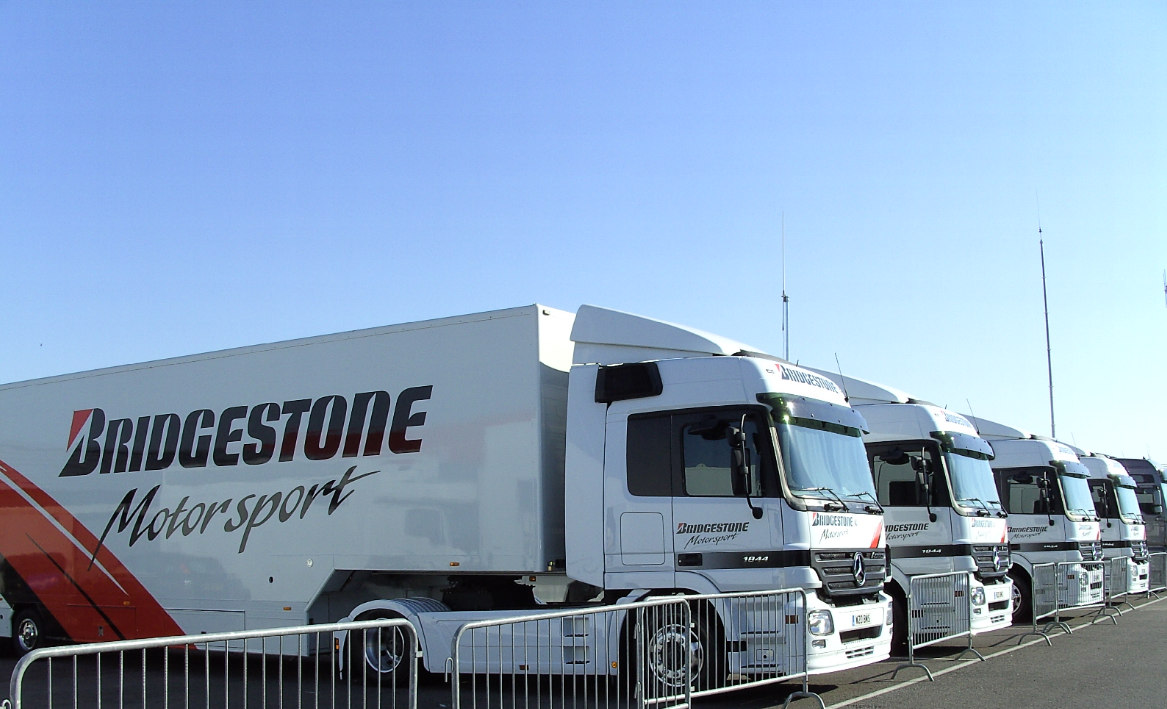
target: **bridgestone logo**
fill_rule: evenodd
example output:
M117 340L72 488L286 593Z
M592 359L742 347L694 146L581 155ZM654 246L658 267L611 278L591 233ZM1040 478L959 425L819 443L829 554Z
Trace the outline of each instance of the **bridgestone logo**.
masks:
M271 461L286 462L296 459L319 460L382 455L386 449L395 454L418 452L421 448L420 430L426 419L423 403L431 397L432 386L408 387L394 397L385 391L376 391L228 407L220 410L202 409L181 413L169 412L110 419L101 408L74 411L69 440L70 457L60 472L60 477L83 476L97 471L101 474L164 470L177 463L183 468L228 467L239 465L259 466Z
M713 534L742 533L748 531L749 522L721 523L691 524L680 522L682 523L678 523L676 535L689 534Z
M843 515L823 514L818 514L814 519L812 526L828 526L851 527L857 526L855 519Z
M900 532L921 531L928 530L929 524L927 523L907 523L903 524L888 524L885 528L887 532L892 533Z
M942 413L947 422L957 424L967 428L971 428L971 424L963 417L946 410Z
M794 381L817 387L835 393L840 393L839 389L831 380L824 377L801 370L794 369L790 367L781 367L781 379Z

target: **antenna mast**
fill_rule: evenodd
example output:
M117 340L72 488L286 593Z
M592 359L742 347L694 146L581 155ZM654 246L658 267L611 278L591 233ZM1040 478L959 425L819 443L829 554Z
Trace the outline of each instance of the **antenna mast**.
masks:
M782 319L782 328L784 335L784 359L789 360L789 299L785 289L786 272L785 263L785 243L784 220L784 211L781 216L781 235L782 257L782 302L783 306ZM1164 288L1167 289L1167 283Z
M1041 255L1041 259L1043 294L1043 301L1045 317L1045 328L1047 347L1047 365L1049 384L1050 416L1051 426L1051 438L1056 438L1056 433L1054 413L1053 383L1052 372L1052 359L1050 343L1048 312L1048 300L1046 290L1046 277L1044 259L1044 246L1043 241L1040 237L1042 231L1039 222L1039 246Z

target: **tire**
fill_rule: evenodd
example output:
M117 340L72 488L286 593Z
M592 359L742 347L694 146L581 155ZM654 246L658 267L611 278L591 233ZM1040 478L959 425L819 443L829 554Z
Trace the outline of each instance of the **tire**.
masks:
M46 642L44 622L38 612L32 609L26 609L17 613L13 621L12 646L17 656L23 656L37 649L45 646Z
M645 679L651 688L648 696L662 696L674 693L684 688L686 678L692 678L692 690L710 689L723 686L727 677L724 647L716 618L711 608L707 606L693 608L693 617L686 623L678 612L650 613L646 619L643 637Z
M1013 605L1012 620L1014 624L1030 622L1032 618L1032 598L1030 581L1022 574L1009 573L1009 577L1012 582L1012 597Z
M351 683L365 682L369 684L380 683L409 681L410 636L397 626L351 631L348 638L353 645L354 652L349 656L350 660L346 674ZM396 618L402 617L385 611L359 618L359 620L374 620Z
M909 624L907 613L907 602L905 596L900 592L892 591L892 609L893 619L891 641L893 654L908 656L908 646Z

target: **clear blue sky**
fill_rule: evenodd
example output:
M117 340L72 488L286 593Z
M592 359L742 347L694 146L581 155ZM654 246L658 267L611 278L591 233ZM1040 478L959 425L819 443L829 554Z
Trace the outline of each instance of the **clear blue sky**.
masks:
M568 310L594 303L697 326L781 355L782 223L784 214L786 289L791 298L790 358L900 387L921 398L1048 435L1050 429L1037 225L1044 229L1058 437L1081 447L1166 462L1167 240L1167 6L1160 2L997 2L135 3L0 2L0 236L4 307L0 315L0 382L317 334L538 302Z

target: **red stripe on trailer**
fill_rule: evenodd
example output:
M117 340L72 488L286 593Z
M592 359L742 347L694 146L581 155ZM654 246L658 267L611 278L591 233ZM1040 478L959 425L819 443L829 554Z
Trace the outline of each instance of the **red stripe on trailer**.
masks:
M71 447L84 424L88 422L93 409L75 411L73 414L68 444Z
M13 488L5 486L0 489L0 504L5 510L5 525L0 534L0 552L6 561L45 605L71 638L80 639L92 634L87 629L113 625L104 619L90 600L85 597L77 586L69 581L59 565L65 560L44 548L38 541L44 539L47 520L27 503Z
M0 461L0 472L7 478L0 481L0 505L5 511L5 523L0 530L0 554L36 595L72 640L79 642L182 634L181 629L152 595L111 551L102 545L94 559L92 550L99 548L98 539L54 499L14 469Z

